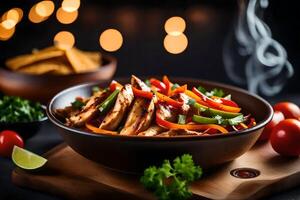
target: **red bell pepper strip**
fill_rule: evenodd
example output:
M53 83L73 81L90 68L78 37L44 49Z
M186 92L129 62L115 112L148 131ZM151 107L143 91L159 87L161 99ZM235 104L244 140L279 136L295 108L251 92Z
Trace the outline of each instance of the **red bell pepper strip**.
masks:
M173 99L165 95L158 92L156 92L156 96L157 96L159 101L162 102L168 103L167 104L172 106L176 108L179 108L183 106L184 102L180 102Z
M156 123L160 126L169 129L179 129L196 130L194 131L199 130L216 129L222 133L228 133L228 131L223 127L219 125L213 124L200 124L202 125L196 124L187 124L181 125L183 124L178 124L165 120L160 117L159 111L157 111L156 114Z
M222 110L229 112L233 112L236 113L240 112L241 108L235 107L224 105L215 101L212 99L208 97L199 91L197 88L193 87L192 91L198 96L205 102L211 106L211 107Z
M167 76L163 76L163 83L164 83L166 87L165 93L168 97L169 96L171 92L171 88L173 84L171 83Z
M172 96L176 94L182 93L186 93L185 92L187 89L187 84L184 85L174 89L173 91L172 89L170 96Z
M117 81L113 80L110 85L109 87L111 92L112 90L112 92L117 89L121 90L123 86L119 83Z
M215 100L220 100L220 102L224 105L235 107L239 107L237 103L231 100L223 98L219 98L219 97L212 96L211 98Z
M96 127L90 124L86 123L85 125L87 129L91 130L93 133L102 134L111 134L115 135L113 134L118 134L118 132L114 131L107 130L99 128Z
M150 83L153 87L154 85L158 90L156 91L163 92L163 94L166 90L166 85L162 82L154 78L152 78L150 79Z
M151 92L140 90L134 87L132 87L133 92L135 96L141 97L149 99L152 99L153 95L153 93Z

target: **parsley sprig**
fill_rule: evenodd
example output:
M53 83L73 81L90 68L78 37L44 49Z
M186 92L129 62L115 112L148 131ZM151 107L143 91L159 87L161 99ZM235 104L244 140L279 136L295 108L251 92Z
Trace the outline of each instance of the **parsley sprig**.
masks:
M145 187L147 189L154 192L155 195L161 200L183 200L188 198L192 196L192 193L189 191L188 184L193 181L200 178L202 174L202 169L198 166L195 165L191 155L185 154L180 157L174 158L172 165L169 160L164 160L164 161L161 167L152 166L148 168L144 171L144 175L142 176L140 180Z

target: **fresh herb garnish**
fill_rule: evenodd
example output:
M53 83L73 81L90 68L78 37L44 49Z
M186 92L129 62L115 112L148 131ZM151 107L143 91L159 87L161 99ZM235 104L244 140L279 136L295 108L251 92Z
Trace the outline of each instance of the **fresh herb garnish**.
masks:
M188 198L192 196L192 193L189 191L188 184L193 181L200 178L202 174L202 169L198 166L195 165L191 155L185 154L180 157L178 157L173 160L173 164L172 165L168 159L164 161L161 167L157 167L153 166L148 168L144 171L144 175L142 176L140 180L145 187L147 189L154 192L155 195L161 200L183 200Z
M150 87L151 87L151 84L149 79L147 79L144 81L147 86Z
M176 83L172 85L171 90L173 90L179 87L180 87L180 85Z
M178 124L186 124L186 116L184 115L179 114L178 117Z
M189 105L193 105L197 102L193 99L189 99L187 104Z
M221 89L214 88L213 90L209 91L207 91L204 87L200 86L199 85L197 89L202 93L209 97L214 96L219 97L223 97L225 94L223 90Z
M45 115L42 108L40 103L35 103L25 99L19 98L21 97L7 96L2 96L4 97L0 99L0 122L10 123L21 122L29 122L39 120L46 116Z
M95 93L100 91L100 88L98 86L94 86L93 88L92 86L92 92Z
M73 106L71 107L78 110L82 108L85 104L81 101L80 100L76 100L70 104Z
M205 94L207 91L204 87L200 86L199 85L197 89L202 93Z
M229 119L227 119L229 125L238 125L240 123L244 122L245 120L243 115L239 115L239 116Z

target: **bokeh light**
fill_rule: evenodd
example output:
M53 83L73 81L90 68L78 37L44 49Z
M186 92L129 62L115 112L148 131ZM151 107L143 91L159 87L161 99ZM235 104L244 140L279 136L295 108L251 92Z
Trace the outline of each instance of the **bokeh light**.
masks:
M80 5L80 0L63 0L62 5L63 6L61 6L64 11L69 12L73 12L79 9Z
M3 14L1 19L2 21L2 26L7 29L11 29L16 26L17 23L20 22L23 16L23 11L19 8L13 8Z
M74 46L75 42L75 39L72 33L67 31L63 31L59 32L55 35L54 40L54 45L61 49L66 49L64 50L70 49Z
M114 29L107 29L101 34L99 39L100 45L104 50L111 52L118 50L122 46L123 42L123 38L121 33L118 30Z
M176 16L174 17L172 17L168 19L165 23L165 31L170 35L175 35L173 36L179 35L184 32L185 28L186 28L186 24L184 19L180 17Z
M61 8L59 8L56 13L56 17L59 22L63 24L70 24L72 23L77 19L78 15L78 11L76 10L72 12L67 12Z
M36 4L32 7L31 8L28 15L29 20L34 23L40 23L48 19L50 15L54 12L54 3L51 1L42 1Z
M179 35L166 35L165 39L164 40L164 46L165 48L169 53L176 54L182 53L187 47L188 45L188 40L186 36L182 33Z
M47 17L43 17L37 14L36 10L36 6L33 6L30 10L28 16L29 20L34 23L39 23L44 21L48 18Z
M36 4L35 8L35 12L38 13L36 14L42 17L48 17L54 12L55 6L53 2L48 0L44 1L42 1Z
M0 40L5 41L11 38L13 35L15 31L15 27L8 29L2 24L4 23L0 23Z
M10 19L16 21L18 22L16 23L20 22L23 16L23 12L22 9L18 8L13 8L3 14L1 20L2 18L2 21L8 20Z

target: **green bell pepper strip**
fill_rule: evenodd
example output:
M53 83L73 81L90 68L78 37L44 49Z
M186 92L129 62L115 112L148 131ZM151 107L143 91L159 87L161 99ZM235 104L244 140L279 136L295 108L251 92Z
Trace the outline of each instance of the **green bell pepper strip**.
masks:
M228 125L238 125L240 123L244 122L244 116L242 115L240 115L230 119L220 119L205 117L197 115L193 115L192 120L193 121L199 124L211 124Z
M200 124L218 124L218 120L214 118L210 118L197 115L193 115L192 117L192 121Z
M100 112L100 114L104 114L108 112L108 110L112 107L115 102L120 91L121 90L115 89L117 90L113 90L115 91L113 92L100 104L98 108Z
M207 107L208 106L204 106L198 103L194 103L193 106L198 109L202 112L206 112L204 113L208 115L208 116L213 117L218 115L224 118L229 119L227 118L232 118L236 117L240 115L242 115L242 113L236 113L223 111Z

